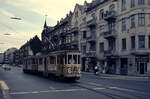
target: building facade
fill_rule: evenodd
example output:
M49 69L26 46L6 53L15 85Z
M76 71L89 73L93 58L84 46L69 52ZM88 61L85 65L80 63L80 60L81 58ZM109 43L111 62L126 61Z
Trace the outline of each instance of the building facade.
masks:
M4 60L4 54L2 53L0 53L0 64L3 64Z
M91 70L95 67L94 66L98 65L103 73L122 74L127 74L131 75L140 74L149 74L150 64L149 66L150 39L150 0L94 0L90 3L85 2L81 9L77 8L80 10L81 16L78 17L81 23L80 24L80 32L81 38L80 42L82 55L82 65L85 70Z
M13 64L14 62L14 54L13 53L18 49L16 48L11 48L7 49L4 53L4 60L3 58L4 63L9 64Z
M48 27L45 21L44 28L42 34L42 43L43 45L42 50L46 52L54 51L59 50L71 50L75 49L81 51L82 55L82 71L93 71L94 67L97 66L99 67L101 72L103 73L120 74L127 75L150 74L150 0L93 0L90 4L85 1L83 5L76 4L74 11L69 13L66 17L60 21L53 27Z
M58 21L56 25L52 27L47 26L46 22L45 20L44 28L42 32L42 46L43 44L42 50L44 53L48 53L52 51L67 50L79 50L79 46L78 45L79 41L78 36L78 29L77 27L73 27L71 23L72 18L73 14L72 12L69 12L63 20L63 18L59 21Z

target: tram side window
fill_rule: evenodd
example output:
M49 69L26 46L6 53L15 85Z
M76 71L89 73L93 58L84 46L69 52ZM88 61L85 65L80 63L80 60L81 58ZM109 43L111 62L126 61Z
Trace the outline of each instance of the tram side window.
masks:
M72 62L72 55L68 55L68 64L71 64Z
M77 55L73 55L73 64L77 64Z
M64 57L62 56L60 56L60 64L61 64L65 63L63 61Z
M52 56L50 56L50 64L56 64L56 57Z
M65 64L67 64L67 55L65 55Z
M39 59L39 64L42 65L42 58Z
M78 64L80 64L80 58L81 58L79 54L78 56Z
M35 59L32 59L32 64L35 64Z

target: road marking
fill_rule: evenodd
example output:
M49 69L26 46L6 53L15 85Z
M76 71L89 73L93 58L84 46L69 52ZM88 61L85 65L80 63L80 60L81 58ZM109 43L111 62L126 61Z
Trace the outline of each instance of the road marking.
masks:
M148 95L149 97L150 94L146 92L139 91L130 89L125 88L113 87L109 87L110 89L114 89L123 91L134 92L145 95Z
M105 88L92 88L95 90L103 90L107 88Z
M25 92L13 92L8 94L14 95L18 95L27 94L31 94L44 93L48 93L52 92L50 93L59 92L67 92L80 91L84 91L88 89L67 89L65 90L51 90L39 91Z
M55 88L51 86L49 87L51 90L55 90Z
M98 86L103 86L101 84L93 83L94 82L90 82L87 84Z
M0 81L0 86L2 90L2 92L4 99L10 99L9 94L8 93L9 89L7 85L4 81Z
M108 87L111 89L115 89L124 91L135 92L134 90L124 88L114 87Z

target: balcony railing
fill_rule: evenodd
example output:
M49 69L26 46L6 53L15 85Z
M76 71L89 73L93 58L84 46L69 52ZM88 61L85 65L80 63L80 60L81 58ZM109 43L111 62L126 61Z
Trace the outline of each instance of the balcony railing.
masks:
M105 15L104 13L104 18L106 21L110 21L114 19L116 19L117 13L116 11L106 11Z
M92 19L86 22L86 23L88 27L95 26L96 26L96 19Z
M116 30L109 30L104 32L103 31L104 38L108 39L109 38L114 38L118 35L116 35Z
M109 56L116 55L116 50L108 50L104 51L104 56Z
M86 51L86 57L96 57L96 50L88 50L90 51Z
M95 41L96 39L96 33L91 33L91 34L88 38L87 36L87 41Z
M71 30L71 32L78 32L78 27L73 27Z

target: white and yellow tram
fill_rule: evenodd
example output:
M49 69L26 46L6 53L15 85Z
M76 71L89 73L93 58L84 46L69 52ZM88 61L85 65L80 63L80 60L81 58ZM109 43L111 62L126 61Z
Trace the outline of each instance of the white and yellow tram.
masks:
M23 71L26 73L30 73L41 74L48 77L49 76L55 76L60 78L61 79L69 79L76 80L80 78L81 76L81 56L80 52L74 51L58 51L56 52L52 52L47 55L39 56L32 56L24 59Z

